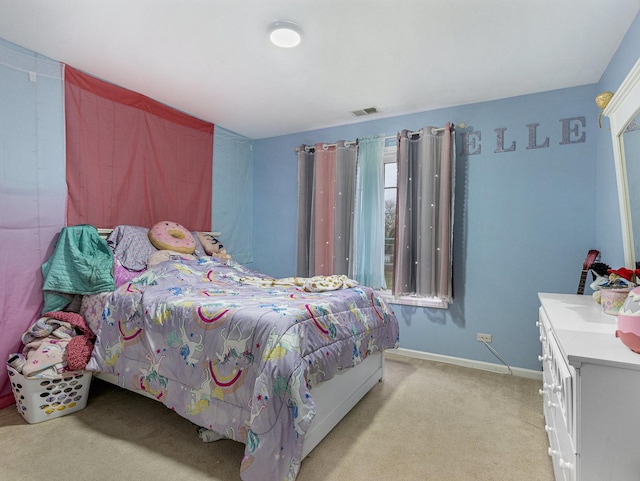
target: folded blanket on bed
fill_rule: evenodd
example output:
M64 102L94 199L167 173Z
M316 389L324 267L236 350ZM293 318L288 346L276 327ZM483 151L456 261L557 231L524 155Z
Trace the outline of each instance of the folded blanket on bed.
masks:
M106 241L99 236L96 228L90 225L79 225L71 227L66 227L61 230L52 256L42 265L44 305L41 313L63 310L70 302L73 294L89 294L115 290L115 284L113 273L113 254Z
M307 292L322 292L354 287L358 285L358 282L349 278L345 275L332 275L330 276L315 276L310 278L296 277L280 278L280 279L246 276L239 278L240 282L253 285L257 287L286 286L294 286L301 287Z

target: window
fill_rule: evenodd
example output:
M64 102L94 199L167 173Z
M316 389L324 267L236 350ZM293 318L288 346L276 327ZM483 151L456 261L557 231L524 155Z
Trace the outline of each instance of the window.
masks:
M382 295L388 302L392 303L437 308L447 308L447 302L441 299L437 298L414 296L393 296L391 292L391 288L393 280L394 260L396 217L397 193L397 147L395 142L385 146L384 155L384 272L386 286L386 290L381 290Z
M397 195L397 173L396 146L394 144L385 147L384 158L384 231L385 235L384 244L384 275L387 288L390 290L393 279L393 274L395 239L396 201Z
M392 140L386 144L382 135L358 139L357 148L348 165L337 161L337 153L347 150L346 145L352 146L353 141L339 141L335 144L316 144L316 148L301 145L298 151L298 209L297 275L303 277L321 274L346 274L362 284L378 288L390 303L446 308L452 300L451 272L453 187L455 152L454 132L448 125L444 128L426 127L417 132L401 131L397 137L398 147ZM343 207L340 195L349 191L347 185L353 188L354 205ZM326 257L327 261L318 268L319 251L333 249ZM329 168L333 165L344 166L345 172L338 175ZM334 163L328 163L324 157L336 153ZM335 250L344 244L342 256ZM336 267L337 260L343 263L342 267ZM349 238L339 232L352 233ZM326 197L319 201L320 194Z

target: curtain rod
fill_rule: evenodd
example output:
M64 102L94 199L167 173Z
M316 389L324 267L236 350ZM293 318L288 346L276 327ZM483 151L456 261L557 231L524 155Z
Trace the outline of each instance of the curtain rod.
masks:
M325 143L321 145L325 151L326 150L332 147L336 147L338 143L327 144L329 143ZM348 141L344 141L345 147L349 147L353 144L358 144L357 140L353 141L349 140ZM315 151L315 147L313 146L305 146L305 150L306 152ZM297 147L293 150L297 153L300 151L300 147Z
M337 146L337 143L333 143L329 144L325 143L323 145L323 149L327 150L329 148ZM349 140L344 142L346 148L353 144L357 144L359 142L357 140L353 141ZM454 130L457 128L463 129L466 128L466 124L463 122L453 126ZM444 131L445 127L440 128L432 128L432 132L433 134ZM397 134L395 135L385 136L384 140L397 139ZM409 136L417 135L421 133L421 131L417 131L413 132L409 132ZM305 149L308 152L316 148L311 146L306 146ZM300 150L300 147L297 147L293 150L298 154Z
M443 132L445 130L445 126L440 128L432 128L432 133L434 134L439 132ZM466 128L466 124L462 122L456 125L453 125L453 129L459 128L462 129ZM417 135L421 133L421 131L416 131L412 132L409 132L408 135L413 136L413 135ZM388 136L385 137L385 140L393 139L397 138L397 133L396 135Z

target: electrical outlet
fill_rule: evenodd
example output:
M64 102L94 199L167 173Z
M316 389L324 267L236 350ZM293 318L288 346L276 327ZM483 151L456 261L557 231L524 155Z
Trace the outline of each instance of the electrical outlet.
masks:
M490 334L477 333L477 340L478 342L482 342L491 343L492 341L492 335Z

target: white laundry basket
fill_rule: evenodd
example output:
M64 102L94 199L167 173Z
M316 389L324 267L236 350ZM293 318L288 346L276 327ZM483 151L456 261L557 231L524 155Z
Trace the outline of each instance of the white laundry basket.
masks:
M7 364L7 369L18 411L28 423L33 424L55 418L81 410L86 406L92 376L92 372L70 372L58 379L28 379Z

